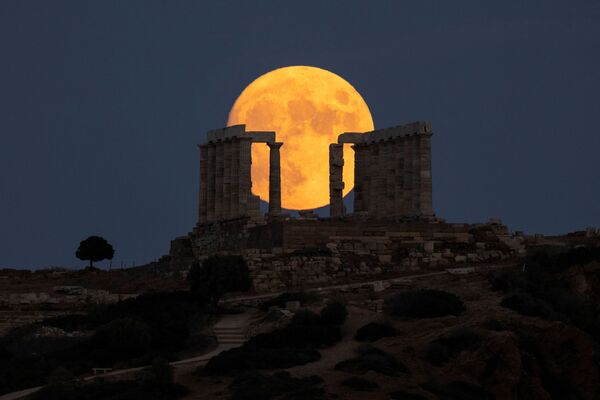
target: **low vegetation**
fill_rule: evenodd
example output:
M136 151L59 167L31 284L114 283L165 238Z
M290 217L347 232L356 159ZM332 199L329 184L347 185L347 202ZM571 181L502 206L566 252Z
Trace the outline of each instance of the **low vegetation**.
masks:
M458 316L466 310L464 303L459 297L451 293L443 291L431 289L421 289L421 290L402 292L397 294L387 301L386 306L386 311L393 316L412 318L432 318L450 315Z
M563 274L571 267L600 261L600 248L595 247L591 248L583 247L553 254L547 252L541 253L536 253L528 257L523 268L501 271L491 276L490 281L493 290L501 291L507 294L500 304L505 307L511 309L522 315L539 317L550 320L558 320L571 324L588 333L598 342L600 342L600 309L593 299L577 295L571 292L567 280Z
M260 305L260 309L264 311L268 310L272 307L285 308L287 302L292 302L296 301L300 303L301 306L303 306L316 301L319 298L316 294L307 292L285 292L272 299L265 301Z
M390 397L390 400L428 400L428 397L415 393L402 390L397 390L389 393Z
M349 387L357 391L372 391L380 387L380 386L376 383L363 378L358 377L354 377L356 376L345 379L341 383L345 386Z
M397 331L390 323L384 322L372 322L365 325L358 329L355 335L355 340L363 342L373 342L386 337L392 337L397 335Z
M335 370L356 374L363 374L367 372L372 371L389 376L397 376L402 373L406 374L410 373L407 367L393 356L380 349L369 345L362 345L357 350L357 356L353 358L340 362L335 365Z
M428 361L435 365L441 365L453 359L459 354L464 351L471 351L477 349L481 343L482 340L480 335L476 331L466 328L462 328L454 331L431 342L428 347L425 357Z
M31 400L136 400L140 399L153 400L176 400L189 394L189 390L181 385L173 383L172 367L164 360L156 359L150 367L142 372L142 376L137 381L116 381L112 382L96 381L85 385L73 379L73 375L68 371L62 368L55 371L50 377L47 385L39 391L30 396Z
M324 391L321 385L323 381L320 377L315 375L307 377L297 378L292 377L288 372L278 372L272 375L267 375L254 371L249 371L236 376L229 387L232 395L231 400L254 400L256 399L267 400L275 398L283 400L287 400L312 399L317 400L322 399L324 395Z
M236 255L215 255L207 258L201 263L194 264L190 270L187 278L190 285L190 290L200 303L209 305L212 309L216 309L219 301L226 292L233 292L248 291L252 284L246 262L242 256Z
M235 375L241 371L248 370L274 368L286 368L297 365L302 365L319 360L321 356L317 348L333 345L341 339L340 325L344 322L347 314L345 306L340 301L334 301L325 306L319 314L306 310L301 310L296 313L288 325L270 332L257 335L240 347L223 352L209 360L203 371L211 375Z
M440 399L451 400L494 400L495 396L480 386L472 383L461 381L451 381L446 383L442 383L432 382L422 385L423 388L437 395Z
M228 291L245 290L249 287L248 269L242 257L236 256L217 256L209 258L201 265L194 268L190 278L190 291L150 293L108 305L92 306L87 313L62 316L44 321L44 325L59 328L68 332L79 331L77 336L56 339L35 336L38 325L18 329L0 339L0 394L44 384L51 371L63 366L76 376L90 372L93 367L123 368L147 365L156 357L172 360L192 342L197 346L209 345L210 341L197 335L192 338L192 332L199 330L213 319L210 314L215 310L217 301ZM109 384L101 389L111 390ZM314 359L315 355L311 353L310 358Z

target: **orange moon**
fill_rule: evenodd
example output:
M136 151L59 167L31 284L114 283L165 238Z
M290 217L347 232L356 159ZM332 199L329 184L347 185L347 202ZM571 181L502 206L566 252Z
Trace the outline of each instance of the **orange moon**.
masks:
M329 204L329 144L337 142L337 136L344 132L365 132L375 129L368 105L353 86L338 75L320 68L305 66L290 66L271 71L259 77L247 86L236 100L229 114L227 126L246 124L246 131L275 131L279 142L284 142L281 152L281 185L282 207L289 209L313 209ZM252 145L252 192L264 200L268 200L269 162L269 149L263 143ZM344 146L345 164L343 174L345 184L344 195L353 188L354 180L353 172L354 152L348 146Z

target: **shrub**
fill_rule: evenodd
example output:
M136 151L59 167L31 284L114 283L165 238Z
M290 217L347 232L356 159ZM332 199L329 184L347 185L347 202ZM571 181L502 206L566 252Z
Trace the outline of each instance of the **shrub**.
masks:
M320 312L320 318L322 324L331 325L342 325L345 321L347 317L347 310L345 304L341 301L336 299L329 302Z
M302 292L285 292L272 299L266 301L261 304L260 307L261 310L265 311L274 306L281 308L284 308L287 302L298 301L302 305L304 305L314 301L319 297L314 293Z
M453 381L446 383L434 383L432 382L422 385L423 388L439 396L440 399L451 400L491 400L495 399L495 396L480 386L470 383L462 381Z
M413 318L432 318L450 315L458 316L466 310L464 303L458 296L444 291L429 289L422 289L420 290L400 293L391 298L386 305L387 312L392 315Z
M129 318L120 318L100 327L92 337L90 345L94 353L94 359L111 365L116 360L122 360L141 356L149 350L151 345L151 334L149 326L143 322Z
M248 340L243 346L221 353L209 360L205 368L206 372L212 375L220 375L231 374L241 370L271 368L286 368L297 365L302 365L319 360L321 356L316 348L333 344L341 339L340 326L325 322L326 320L340 322L340 312L338 308L325 318L309 310L301 310L296 313L288 325L270 332L257 335Z
M232 394L231 400L252 400L256 399L267 400L271 399L275 397L289 399L313 399L317 400L323 397L324 391L320 386L323 381L320 377L315 375L307 377L299 378L291 377L288 372L278 372L272 375L264 375L255 371L250 371L239 375L232 382L229 387Z
M391 392L388 394L392 397L390 397L390 400L427 400L428 398L419 394L408 392L402 390L398 390L398 391Z
M67 392L55 386L49 385L43 388L31 396L31 400L104 400L108 399L129 400L174 400L186 396L190 392L184 386L172 383L159 387L153 386L149 386L142 382L132 381L116 381L112 382L100 381L95 381L85 385L75 385L73 389Z
M380 386L376 383L359 377L351 377L342 381L342 385L346 386L358 391L372 391Z
M455 356L464 351L477 349L481 342L481 337L474 331L470 329L459 329L445 336L438 338L430 343L425 356L426 359L435 365L440 365L454 358Z
M320 316L309 310L300 310L294 316L288 325L274 331L258 335L250 339L248 344L253 346L269 348L288 347L296 347L303 348L312 347L329 346L337 342L341 339L340 327L336 325L326 324Z
M365 325L358 329L355 335L355 339L358 341L364 341L373 342L385 337L392 337L397 335L396 329L388 323L378 322L372 322Z
M173 368L165 359L159 358L155 358L151 365L142 371L142 380L148 384L162 386L167 385L173 382Z
M280 369L305 364L319 360L322 356L317 350L311 349L303 349L290 347L270 348L263 348L245 344L244 346L225 351L210 359L204 368L204 372L210 375L234 375L240 371L248 370L277 368Z
M371 371L377 372L389 376L397 376L401 373L409 373L408 369L404 364L399 361L392 355L372 346L364 345L357 349L358 356L354 358L343 361L335 365L335 370L358 374L362 374Z
M190 290L196 297L201 304L208 304L215 308L223 295L228 292L246 291L250 289L252 283L250 278L249 271L246 262L242 256L236 255L215 255L207 258L200 264L194 264L188 274L187 279L190 285Z
M553 311L552 307L542 300L535 298L529 294L525 293L519 293L510 295L502 300L501 304L502 306L513 310L522 315L529 316L536 316L548 319L560 319L559 315Z
M506 325L502 322L494 318L490 318L485 321L483 325L486 329L494 331L504 331L508 329Z

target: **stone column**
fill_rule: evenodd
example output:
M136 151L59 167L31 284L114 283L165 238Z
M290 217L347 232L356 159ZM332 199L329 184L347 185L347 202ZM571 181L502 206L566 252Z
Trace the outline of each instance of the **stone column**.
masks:
M222 219L227 219L231 218L231 171L232 149L231 140L227 140L223 142L223 186L222 213Z
M431 133L421 133L418 135L419 147L419 163L420 171L419 169L420 185L419 190L420 202L420 211L423 216L433 216L432 201L432 185L431 162Z
M223 219L223 199L224 157L224 142L216 142L216 159L215 182L215 219L219 220Z
M413 192L414 188L413 169L413 145L410 134L403 137L404 153L404 195L405 213L410 215L414 213Z
M239 204L238 208L240 216L247 216L249 210L248 206L251 193L251 148L252 138L248 137L239 137L239 177L238 184Z
M207 202L206 221L211 222L215 220L215 183L216 161L216 149L214 143L207 143L207 187L206 191L207 197Z
M382 155L381 142L375 142L370 145L371 149L370 157L370 168L371 186L369 204L369 213L371 217L381 217L382 212L381 212L383 200L382 191L383 187L382 178Z
M343 153L343 144L329 144L329 159L330 181L330 217L339 217L343 215L343 191L344 187L343 176L343 168L344 164Z
M403 215L407 214L407 208L405 192L405 151L404 138L398 136L394 141L394 151L396 154L396 159L395 161L396 165L394 185L396 204L396 215Z
M420 188L421 184L420 173L420 142L418 136L414 133L411 137L412 159L412 178L413 176L412 194L413 214L417 215L421 215L420 194Z
M366 166L365 157L365 145L359 144L355 144L351 146L355 153L354 162L354 202L353 213L359 213L367 211L365 200L365 170Z
M208 162L207 158L208 152L208 147L205 143L204 145L199 145L199 151L200 159L199 157L200 177L199 200L199 204L198 223L201 224L207 222L207 181L208 173L207 175Z
M231 217L234 218L239 217L239 181L240 173L239 175L240 163L240 143L237 138L233 138L231 142L231 177L230 192L231 190L230 213Z
M274 142L272 143L267 143L270 150L269 179L269 194L268 211L269 215L280 215L282 211L281 208L281 189L280 166L280 149L283 144L282 142Z

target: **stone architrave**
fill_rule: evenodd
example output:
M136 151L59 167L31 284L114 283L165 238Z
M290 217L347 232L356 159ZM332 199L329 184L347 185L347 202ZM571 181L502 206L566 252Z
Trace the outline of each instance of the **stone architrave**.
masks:
M269 179L269 198L268 209L269 215L280 215L282 211L281 208L281 188L280 165L280 149L283 143L279 142L266 142L270 150Z
M343 168L344 164L343 153L343 144L329 144L329 159L330 181L330 217L339 217L343 215L343 191L344 187L343 176Z

